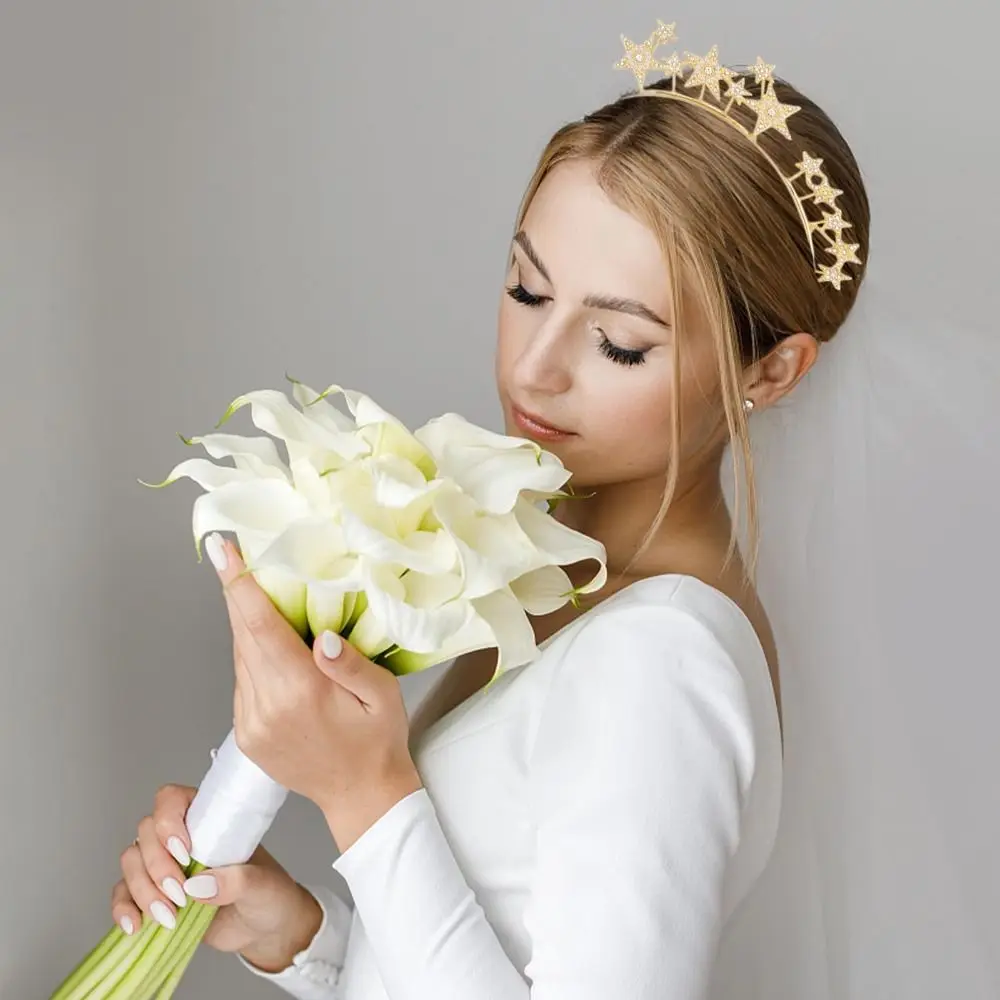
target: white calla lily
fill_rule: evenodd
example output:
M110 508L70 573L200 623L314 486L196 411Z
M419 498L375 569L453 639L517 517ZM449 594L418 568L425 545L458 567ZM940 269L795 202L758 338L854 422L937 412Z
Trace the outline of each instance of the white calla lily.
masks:
M233 531L240 537L242 546L244 538L274 538L296 521L308 516L310 511L307 500L288 483L273 479L250 481L235 481L221 486L196 498L193 514L193 528L196 544L200 548L200 543L205 534L214 531Z
M144 485L154 488L161 488L172 484L181 478L189 478L207 491L211 491L234 482L255 483L260 481L260 477L248 470L227 466L217 465L207 459L195 458L182 461L172 469L161 483L153 484L139 480Z
M430 653L439 649L471 619L474 610L468 601L454 599L461 591L460 577L441 574L435 577L407 573L397 576L388 566L366 562L366 582L364 590L369 605L349 638L364 651L373 642L380 653L393 645L420 653Z
M395 537L392 524L384 511L368 510L363 517L346 508L341 513L340 518L347 550L364 556L373 562L394 564L426 574L451 572L457 564L458 556L453 540L445 532L415 531L403 538Z
M178 464L164 483L187 476L207 491L195 501L192 521L197 546L208 531L235 532L248 566L281 611L305 637L329 629L346 636L362 650L397 673L412 672L472 650L497 647L497 676L537 655L529 615L548 614L580 595L601 589L607 578L605 549L599 542L556 521L548 512L549 501L569 495L561 490L571 475L559 460L530 440L489 432L452 413L432 420L414 434L368 396L333 385L320 392L292 378L293 401L277 391L260 390L237 397L222 420L247 406L254 425L285 444L287 463L271 439L220 433L185 440L202 444L212 458L233 460L230 467L195 458ZM599 564L589 582L577 588L561 567L588 559ZM343 395L350 417L330 405L333 395Z
M606 550L602 543L563 524L550 515L540 510L532 503L522 499L517 502L513 512L522 529L534 545L545 563L553 565L568 565L587 560L595 560L600 565L589 583L573 589L576 594L588 594L600 590L607 581Z
M527 439L493 433L468 422L457 414L449 413L433 419L416 431L414 436L428 449L437 467L439 477L451 479L486 511L496 514L509 513L523 490L550 492L558 490L570 477L570 473L558 458Z
M231 418L237 411L246 406L250 406L252 423L260 429L283 441L292 460L305 454L310 455L324 468L333 468L356 459L367 453L370 449L357 433L332 429L319 421L313 420L291 402L283 392L266 389L252 391L238 397L232 402L219 422L220 426Z
M342 394L358 426L358 434L369 446L374 456L392 455L407 459L423 472L427 479L434 479L436 472L434 461L426 448L403 423L383 409L367 395L332 384L320 394L320 399L326 399L329 394Z
M432 509L442 528L453 540L461 563L466 597L470 599L481 597L506 586L510 581L539 566L538 552L513 515L491 516L483 512L472 498L456 489L441 492L435 499Z
M510 589L524 609L529 615L542 616L552 613L567 603L574 591L573 585L567 573L557 565L547 565L526 573L510 582Z
M289 471L272 439L223 433L217 433L181 439L187 444L192 445L201 444L210 456L217 459L231 457L236 468L244 469L254 473L262 478L289 478Z

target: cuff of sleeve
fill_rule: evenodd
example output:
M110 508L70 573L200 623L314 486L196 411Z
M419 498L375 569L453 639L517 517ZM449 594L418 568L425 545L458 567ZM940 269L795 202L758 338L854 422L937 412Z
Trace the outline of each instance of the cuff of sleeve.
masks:
M304 1000L328 1000L332 999L344 963L354 910L327 886L304 886L317 899L323 914L321 925L308 946L294 956L291 965L277 973L268 973L254 966L241 955L237 954L239 961L256 976L270 981L292 996Z
M350 883L355 873L361 873L373 856L389 844L396 845L402 830L422 815L432 814L436 820L433 804L425 787L420 787L397 802L365 831L332 863L332 867Z

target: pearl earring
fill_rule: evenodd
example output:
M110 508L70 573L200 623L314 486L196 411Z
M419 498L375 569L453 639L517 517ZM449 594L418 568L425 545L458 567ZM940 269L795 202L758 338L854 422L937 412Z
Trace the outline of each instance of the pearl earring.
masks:
M755 405L752 399L748 398L744 400L744 407L747 412L752 411Z

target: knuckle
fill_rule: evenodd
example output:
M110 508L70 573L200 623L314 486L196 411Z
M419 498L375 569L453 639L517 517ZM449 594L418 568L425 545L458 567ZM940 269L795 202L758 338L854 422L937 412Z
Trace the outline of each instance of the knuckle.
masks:
M160 787L155 796L156 811L182 808L192 797L195 791L192 787L169 782Z
M133 844L124 849L120 855L119 860L119 864L124 874L130 868L133 859L138 853L138 848Z
M152 816L147 815L139 823L138 830L140 841L145 837L155 836L156 832L156 822Z

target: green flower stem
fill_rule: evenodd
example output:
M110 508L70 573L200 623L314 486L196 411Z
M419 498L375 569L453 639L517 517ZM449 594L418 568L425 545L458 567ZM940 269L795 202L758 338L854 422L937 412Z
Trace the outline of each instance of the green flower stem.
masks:
M190 942L185 953L174 963L174 967L169 973L159 992L155 993L155 1000L168 1000L172 996L195 953L215 914L216 908L200 905L197 922L192 929Z
M198 947L208 927L214 918L217 908L198 903L189 903L182 913L177 925L173 931L163 931L165 946L152 969L144 978L138 990L113 994L112 1000L152 1000L160 995L161 988L175 975L178 982Z
M147 948L155 933L156 925L154 921L148 921L142 930L130 936L122 932L121 939L96 962L85 959L83 964L90 966L81 978L74 973L67 982L73 981L69 988L61 987L51 1000L102 1000L127 971L131 963Z
M161 965L169 969L174 957L183 946L185 930L196 917L197 907L211 909L213 917L215 909L190 900L186 907L179 911L177 926L171 931L153 922L155 929L155 936L138 961L129 964L125 975L111 991L93 996L86 996L80 1000L136 1000L150 995L146 985L153 982ZM186 877L204 868L195 861L185 869Z
M144 916L142 928L132 935L127 935L116 924L61 985L50 1000L155 1000L164 1000L171 996L216 914L217 906L192 900L178 911L177 927L169 931L150 918ZM204 870L206 866L193 860L184 870L187 878Z
M122 929L116 923L93 950L85 957L60 986L54 997L59 998L67 994L92 972L95 967L122 941L127 937Z

